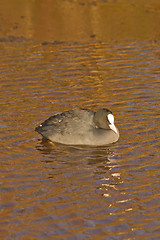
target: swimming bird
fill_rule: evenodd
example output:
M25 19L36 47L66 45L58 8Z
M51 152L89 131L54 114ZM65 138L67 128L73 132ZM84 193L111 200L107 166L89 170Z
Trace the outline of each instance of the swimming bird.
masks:
M83 145L98 146L107 145L118 141L119 137L119 132L114 123L114 117L112 113L109 109L103 108L96 111L96 112L91 110L85 109L75 109L56 114L52 116L46 120L37 127L36 126L35 131L42 135L45 138L51 141L68 145Z

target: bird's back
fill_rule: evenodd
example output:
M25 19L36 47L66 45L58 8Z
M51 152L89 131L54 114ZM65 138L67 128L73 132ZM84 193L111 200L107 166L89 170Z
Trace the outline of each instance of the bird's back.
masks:
M58 138L70 135L72 136L74 135L78 135L76 136L82 135L92 127L93 127L94 123L93 122L93 118L94 112L90 110L84 109L76 109L74 110L66 111L62 113L59 113L49 118L37 127L35 130L36 131L46 138L51 139Z
M49 118L37 127L35 130L36 131L46 138L53 142L56 142L71 145L104 145L112 143L117 141L119 137L119 135L118 128L116 132L115 132L111 129L110 128L106 129L98 127L95 122L94 120L95 112L90 110L84 109L76 109L74 110L66 111L62 113L59 113Z

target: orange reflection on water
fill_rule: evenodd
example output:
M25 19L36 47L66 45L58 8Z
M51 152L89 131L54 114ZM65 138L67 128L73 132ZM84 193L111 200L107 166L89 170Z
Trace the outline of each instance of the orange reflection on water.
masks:
M0 37L5 37L11 35L16 36L20 36L37 40L48 41L86 41L93 39L111 42L111 41L136 40L142 41L147 40L154 40L159 41L160 31L159 25L160 21L160 0L151 0L149 3L144 0L139 1L135 0L131 1L124 0L114 1L93 1L89 0L87 1L51 0L35 1L29 0L22 1L18 0L14 1L10 0L3 3L0 12L2 16L1 19L1 24Z

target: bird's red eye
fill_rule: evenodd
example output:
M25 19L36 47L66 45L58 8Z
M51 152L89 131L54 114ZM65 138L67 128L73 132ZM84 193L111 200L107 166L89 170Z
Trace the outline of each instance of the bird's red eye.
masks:
M107 119L104 120L107 121Z

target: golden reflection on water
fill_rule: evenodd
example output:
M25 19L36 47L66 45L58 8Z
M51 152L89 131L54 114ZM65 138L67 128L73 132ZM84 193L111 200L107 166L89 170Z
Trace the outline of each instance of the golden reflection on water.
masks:
M159 1L107 1L41 1L17 1L8 1L1 6L0 17L5 23L1 25L0 34L0 84L1 88L0 99L0 109L1 113L0 124L0 207L1 211L0 222L0 239L114 239L159 239L160 220L159 162L160 147L159 142L159 132L160 72L159 67L160 63L159 28ZM101 107L110 107L114 113L116 124L120 131L120 140L115 144L103 147L84 147L66 146L58 144L54 145L41 139L34 131L35 126L53 114L77 107L84 107L96 110ZM157 41L146 41L151 38ZM30 38L33 40L28 41L24 38ZM36 43L33 38L40 41Z
M2 4L0 12L3 24L1 25L0 34L1 37L8 36L22 36L26 38L34 39L43 41L72 41L83 40L87 41L91 39L95 39L104 41L113 42L111 41L133 40L137 39L138 41L151 40L159 41L160 32L159 28L160 16L159 12L160 10L160 4L159 0L153 0L149 1L141 0L139 1L135 0L131 1L123 0L114 1L96 0L94 1L90 0L86 1L52 0L53 1L47 0L39 1L27 0L23 1L19 0L14 1L10 0Z

